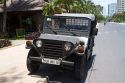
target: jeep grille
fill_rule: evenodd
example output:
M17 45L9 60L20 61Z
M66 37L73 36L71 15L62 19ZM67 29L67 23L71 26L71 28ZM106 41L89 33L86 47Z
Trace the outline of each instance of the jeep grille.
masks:
M43 49L42 52L45 57L58 58L59 58L63 57L64 53L63 44L63 42L62 42L51 40L47 41L44 41L43 45Z

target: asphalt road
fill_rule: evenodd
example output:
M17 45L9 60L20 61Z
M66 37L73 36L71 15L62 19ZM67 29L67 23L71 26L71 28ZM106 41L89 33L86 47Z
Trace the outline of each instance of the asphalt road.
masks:
M93 57L90 62L87 62L86 68L86 72L84 76L82 81L76 81L73 76L73 71L71 70L63 69L63 70L54 66L45 66L47 65L42 66L40 70L37 72L33 74L29 74L26 68L26 63L25 63L28 50L24 49L25 45L22 45L6 49L4 49L0 50L0 83L37 83L35 82L41 79L42 80L42 77L48 76L50 77L50 80L57 81L59 81L63 83L125 83L125 25L121 25L114 23L108 23L104 26L103 24L99 24L99 31L98 35L95 40L95 45L93 55ZM41 78L37 78L40 77L41 77Z
M94 54L96 54L94 65L92 69L92 71L91 76L90 73L89 72L88 76L90 75L90 77L91 78L87 77L86 82L87 83L125 83L125 25L121 25L113 23L107 23L104 27L103 24L100 24L99 29L99 33L95 41L96 45L95 44L95 49Z

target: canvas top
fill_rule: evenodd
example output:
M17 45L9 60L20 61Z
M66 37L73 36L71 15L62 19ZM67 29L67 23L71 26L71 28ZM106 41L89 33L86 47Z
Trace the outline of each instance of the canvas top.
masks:
M92 14L88 14L76 13L63 13L61 14L54 14L54 16L59 16L72 17L83 17L91 19L93 22L95 20L95 16Z

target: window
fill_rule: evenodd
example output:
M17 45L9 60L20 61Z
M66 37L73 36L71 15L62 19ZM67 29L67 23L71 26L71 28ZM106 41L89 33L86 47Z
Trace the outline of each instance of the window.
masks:
M75 18L77 19L66 19L66 24L69 25L79 25L84 26L88 26L88 20L83 19L79 19Z

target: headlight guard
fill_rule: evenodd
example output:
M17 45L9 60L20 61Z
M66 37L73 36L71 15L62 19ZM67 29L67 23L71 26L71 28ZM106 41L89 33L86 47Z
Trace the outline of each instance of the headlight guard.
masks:
M86 52L85 51L85 43L80 41L79 44L75 49L76 53L79 54Z

